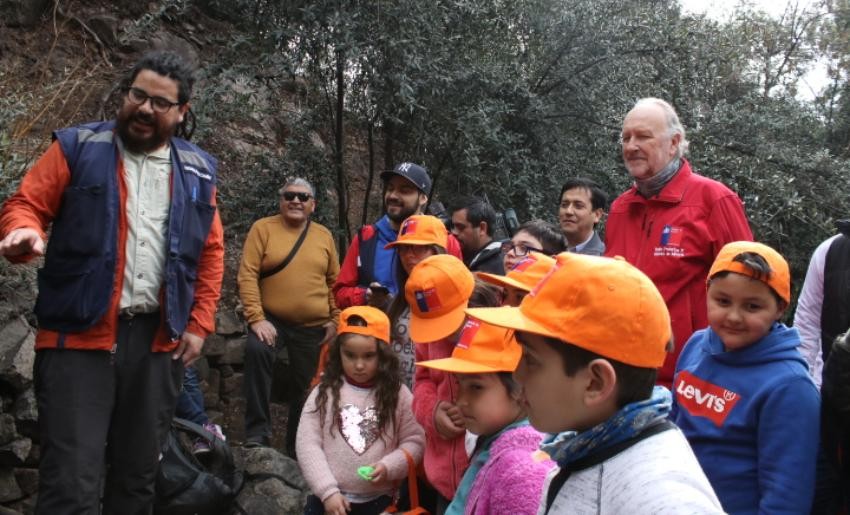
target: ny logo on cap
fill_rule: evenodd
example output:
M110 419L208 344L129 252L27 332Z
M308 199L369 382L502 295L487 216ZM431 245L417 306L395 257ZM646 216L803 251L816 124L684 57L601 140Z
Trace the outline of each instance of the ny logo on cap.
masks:
M410 168L412 165L412 163L408 162L404 162L406 163L403 163L398 167L400 171L405 172L407 172Z

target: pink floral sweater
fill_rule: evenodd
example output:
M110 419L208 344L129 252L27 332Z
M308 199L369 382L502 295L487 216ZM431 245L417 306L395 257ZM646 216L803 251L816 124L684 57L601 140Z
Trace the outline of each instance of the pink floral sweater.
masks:
M378 434L374 389L357 387L345 382L340 391L339 413L331 413L332 399L328 399L328 406L323 427L320 423L316 402L318 387L313 389L306 402L301 417L296 438L296 449L301 470L314 495L323 501L336 492L341 492L350 502L364 502L382 495L390 495L395 491L391 483L375 484L360 478L357 473L358 467L380 463L385 464L390 480L399 480L406 477L408 469L407 460L400 448L407 450L418 463L422 458L425 439L423 428L414 419L411 406L412 394L406 386L401 386L396 413L397 425L390 427L384 435ZM332 417L338 417L339 425L330 431Z

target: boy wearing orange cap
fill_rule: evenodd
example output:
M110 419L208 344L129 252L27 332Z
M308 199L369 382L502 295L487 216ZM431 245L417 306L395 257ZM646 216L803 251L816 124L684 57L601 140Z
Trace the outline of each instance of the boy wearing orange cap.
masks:
M658 369L663 364L671 337L670 318L661 295L648 277L623 260L564 253L557 256L557 264L517 308L469 309L468 314L485 322L516 330L517 340L522 344L523 356L514 375L522 387L531 424L540 431L556 434L541 446L558 465L543 487L540 513L579 514L692 514L723 513L720 504L682 433L667 418L672 403L669 390L654 385Z
M520 360L522 350L509 330L470 319L465 324L450 358L418 362L419 366L452 373L460 384L456 403L463 417L466 429L479 437L466 472L445 515L495 515L499 514L530 515L537 513L539 497L546 474L553 464L548 460L533 459L544 436L530 426L521 396L520 388L511 375Z
M678 360L674 381L675 399L672 419L684 432L727 512L733 513L809 513L813 499L816 458L818 449L820 401L818 392L808 373L806 364L797 349L800 339L798 331L778 322L790 302L790 274L788 264L778 252L763 244L751 242L732 242L722 248L709 272L707 297L709 328L696 332L688 342Z

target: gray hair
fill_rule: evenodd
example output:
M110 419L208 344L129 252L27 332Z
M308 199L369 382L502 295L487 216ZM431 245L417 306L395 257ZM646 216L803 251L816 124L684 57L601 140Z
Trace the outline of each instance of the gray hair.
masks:
M677 149L676 158L680 159L688 152L689 142L686 138L685 130L679 119L678 115L672 105L666 101L662 99L654 97L647 97L638 100L632 109L646 105L653 105L661 108L665 114L668 130L668 136L672 138L675 134L681 134L681 139Z
M279 196L290 186L299 186L307 188L309 191L311 196L315 197L315 191L313 187L310 182L305 179L298 177L289 177L284 184L278 191Z

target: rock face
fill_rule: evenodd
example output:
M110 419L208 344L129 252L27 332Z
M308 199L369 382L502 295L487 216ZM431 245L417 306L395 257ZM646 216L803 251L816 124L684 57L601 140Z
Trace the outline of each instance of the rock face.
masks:
M222 425L238 465L247 472L246 486L239 495L239 503L247 513L256 514L302 513L304 501L309 492L296 463L273 448L241 449L245 401L243 395L245 333L243 325L236 313L221 311L217 317L217 334L211 335L197 364L207 414L213 422ZM16 316L0 324L0 513L31 513L37 497L39 448L38 444L37 405L33 385L34 344L35 332L23 316ZM286 407L272 404L273 444L281 446L285 437Z

